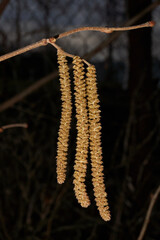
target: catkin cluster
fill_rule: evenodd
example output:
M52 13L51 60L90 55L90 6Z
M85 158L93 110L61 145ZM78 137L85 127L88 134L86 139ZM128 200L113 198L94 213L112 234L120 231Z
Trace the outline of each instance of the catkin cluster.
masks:
M57 155L57 180L59 184L62 184L65 180L66 176L67 158L68 145L69 135L71 120L72 105L71 102L71 89L70 82L69 69L66 58L63 54L58 51L58 58L60 82L61 95L62 107L61 118L59 130L58 134Z
M99 101L98 97L96 81L96 70L94 66L90 65L87 69L87 76L86 80L87 86L88 106L89 112L89 125L90 143L91 161L92 179L96 204L98 208L99 212L101 216L105 221L109 221L110 219L110 214L107 199L107 194L105 190L105 186L103 176L103 167L102 156L101 137L101 133L100 114Z
M85 179L86 175L87 167L88 147L89 143L88 124L87 104L86 97L86 90L85 75L84 66L83 62L81 58L77 56L75 56L73 60L73 66L75 93L74 91L75 97L76 114L77 122L77 135L76 152L74 170L74 182L73 180L75 194L78 201L81 205L83 207L87 207L90 205L90 201L86 191Z
M83 61L80 57L76 56L73 59L74 88L74 91L76 112L77 126L76 124L77 132L76 151L74 169L74 181L73 179L75 196L82 207L87 207L91 204L86 190L86 186L85 182L87 169L88 148L90 148L92 179L96 204L102 218L106 221L110 221L110 215L104 181L103 172L102 150L101 143L101 134L100 111L96 80L96 70L93 64L87 67L87 74L85 78L85 71ZM71 92L69 70L66 58L61 52L58 52L58 58L60 81L61 91L62 109L57 148L57 179L58 183L64 183L66 175L67 159L68 143L71 119Z

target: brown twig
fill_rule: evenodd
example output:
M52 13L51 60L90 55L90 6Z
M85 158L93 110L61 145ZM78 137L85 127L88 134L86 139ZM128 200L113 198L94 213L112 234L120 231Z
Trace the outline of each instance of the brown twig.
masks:
M75 56L66 52L60 47L56 44L55 43L55 38L52 39L54 40L50 39L47 40L48 42L49 43L53 46L60 52L64 55L71 58L74 58ZM82 59L84 63L88 65L89 67L90 63L88 62L84 59Z
M90 52L84 55L85 59L88 59L94 56L99 52L109 45L114 41L120 36L122 32L121 31L119 32L115 32L110 35L107 39L100 43L100 45L95 48L95 49ZM127 21L124 25L125 26L129 26L135 23L143 17L148 13L152 11L158 6L160 5L160 0L159 0L155 2L154 2L147 7L139 13L132 18Z
M152 27L156 24L152 21L148 22L146 22L146 23L134 26L122 27L110 27L112 28L104 27L82 27L70 30L70 31L65 32L58 35L59 36L55 38L57 39L61 39L62 38L78 32L83 31L97 31L105 33L111 33L115 31L126 31L136 29L147 27Z
M58 72L56 71L53 72L53 73L41 79L37 82L33 84L20 93L8 100L0 105L0 112L1 112L9 108L18 102L19 102L24 98L40 88L40 87L44 85L53 79L54 79L58 76ZM99 52L105 47L112 43L113 41L119 37L122 32L121 30L120 32L116 32L112 34L109 38L100 44L100 45L90 52L86 54L85 54L84 58L87 59L89 59ZM133 24L149 12L153 10L159 5L160 5L160 1L159 0L151 4L146 8L138 14L132 18L123 25L127 26ZM52 42L51 38L50 41Z
M142 240L147 229L148 224L151 216L152 210L155 204L159 194L160 194L160 185L159 185L152 197L150 203L145 217L144 222L141 229L140 233L137 239L138 240Z
M24 123L15 123L17 124L13 124L5 125L1 127L0 128L0 133L7 129L12 128L18 128L16 127L24 128L28 128L28 124Z
M147 27L152 27L156 24L153 21L147 22L146 23L134 26L124 27L113 28L101 27L86 27L78 28L59 34L58 38L52 37L54 38L44 39L32 44L25 47L12 52L4 55L0 57L0 62L21 54L29 51L38 47L47 45L49 43L53 45L54 47L59 48L59 50L64 52L63 53L67 56L72 57L74 56L65 52L60 48L59 47L58 45L54 44L56 41L56 40L66 36L68 36L74 33L82 31L89 31L87 30L93 31L97 31L105 33L111 33L114 31L125 31L142 28ZM87 64L88 66L88 63Z
M39 46L44 46L48 44L47 39L43 39L35 43L29 45L25 47L12 52L4 55L0 57L0 62L4 61L13 57L29 51L36 48L41 47Z

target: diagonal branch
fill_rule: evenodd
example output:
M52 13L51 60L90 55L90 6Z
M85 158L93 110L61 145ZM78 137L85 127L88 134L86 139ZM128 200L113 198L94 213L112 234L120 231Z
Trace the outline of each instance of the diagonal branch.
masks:
M42 86L44 85L53 79L56 79L54 78L58 77L58 72L56 71L52 73L41 79L35 83L31 85L23 91L18 94L5 102L0 105L0 112L1 112L7 109L12 106L16 103L21 101L22 99L26 97L30 94L38 89Z
M153 195L148 208L144 221L142 228L138 237L137 240L142 240L147 229L148 224L151 216L152 210L155 204L159 194L160 194L160 184L157 189Z

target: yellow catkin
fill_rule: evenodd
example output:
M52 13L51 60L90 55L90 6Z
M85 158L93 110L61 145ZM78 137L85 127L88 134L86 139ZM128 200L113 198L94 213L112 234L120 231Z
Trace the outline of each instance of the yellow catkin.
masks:
M94 65L90 65L87 69L87 76L86 80L87 88L88 101L89 119L90 127L89 125L90 143L91 160L92 180L94 190L94 194L97 207L99 211L100 215L105 221L109 221L111 217L110 214L107 198L107 194L105 190L105 187L103 173L102 151L101 142L101 133L100 112L99 101L98 97L96 79L96 70Z
M87 207L90 205L90 201L86 190L85 180L87 168L88 147L89 143L88 124L87 104L86 97L86 85L84 75L85 75L83 62L81 58L77 56L76 55L73 59L73 66L75 93L74 91L75 97L76 114L77 122L77 133L76 152L74 170L74 181L73 179L75 195L78 201L81 205L83 207Z
M71 114L72 110L71 97L71 89L70 82L69 69L66 58L62 53L58 52L58 58L60 82L61 95L62 107L60 125L58 134L57 153L57 182L60 184L64 183L66 177L67 157L68 146L69 134L71 122Z

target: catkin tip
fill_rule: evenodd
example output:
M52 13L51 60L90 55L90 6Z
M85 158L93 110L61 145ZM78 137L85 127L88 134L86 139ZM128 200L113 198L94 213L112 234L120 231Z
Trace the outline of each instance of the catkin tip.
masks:
M63 184L65 182L65 178L61 178L63 179L57 179L57 183L59 184Z

